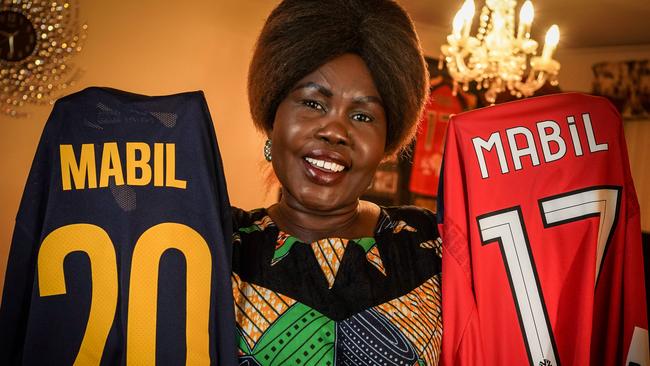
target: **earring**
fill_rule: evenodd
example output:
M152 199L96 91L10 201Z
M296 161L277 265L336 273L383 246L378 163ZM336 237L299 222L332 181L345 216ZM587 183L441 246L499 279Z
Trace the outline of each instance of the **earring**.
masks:
M266 161L270 162L272 160L271 149L272 144L272 140L270 138L266 140L263 151L264 157L266 160Z

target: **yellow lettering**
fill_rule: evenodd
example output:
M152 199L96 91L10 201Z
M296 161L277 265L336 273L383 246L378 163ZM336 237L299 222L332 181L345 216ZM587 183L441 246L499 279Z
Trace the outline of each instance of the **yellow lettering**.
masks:
M117 143L113 142L109 142L104 144L102 155L102 159L100 171L100 178L99 187L108 187L109 179L112 175L116 185L124 185L124 179L122 169Z
M126 176L127 174L126 183L128 185L134 185L143 186L149 184L152 172L149 163L151 152L148 144L140 142L131 142L126 144L126 165L127 169ZM140 151L140 160L136 159L136 151ZM138 178L136 173L139 168L142 177Z
M63 190L75 189L86 189L86 179L88 183L88 188L107 187L112 176L116 185L120 185L143 186L150 184L152 180L155 187L170 187L186 189L188 181L176 178L176 159L174 143L154 143L153 150L153 162L151 162L151 146L143 142L126 142L126 182L117 142L108 142L103 144L98 185L97 178L97 163L95 159L95 146L91 144L82 144L80 159L76 159L73 146L65 144L60 145L60 157L62 184Z
M155 143L154 146L154 186L160 187L164 186L163 164L164 158L164 143Z
M209 344L209 319L212 260L208 245L201 235L186 225L175 223L161 223L145 231L138 240L135 246L132 259L129 292L127 335L127 365L155 365L156 345L156 329L158 289L158 277L160 260L164 252L169 249L177 249L184 255L186 262L186 328L186 365L210 365Z
M118 290L117 264L114 246L108 234L100 227L89 224L72 224L56 229L45 238L39 250L37 261L39 290L39 295L43 297L66 294L66 288L64 270L64 261L66 256L73 252L80 251L86 254L90 260L91 278L91 297L90 310L84 335L74 365L99 365L110 329L114 318L117 305Z
M77 163L72 145L65 144L60 146L60 153L61 173L63 190L71 190L71 174L74 181L75 189L85 189L86 176L88 180L88 188L97 188L97 184L95 158L94 144L83 144L78 165Z
M186 180L177 180L175 176L175 144L171 143L167 143L166 146L166 186L184 189L186 188Z

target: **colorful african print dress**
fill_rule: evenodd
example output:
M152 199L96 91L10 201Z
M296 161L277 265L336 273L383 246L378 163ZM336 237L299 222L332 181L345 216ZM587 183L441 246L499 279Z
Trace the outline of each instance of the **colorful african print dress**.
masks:
M434 216L428 211L413 207L382 208L374 237L354 239L323 239L308 245L279 230L264 209L247 212L235 208L233 213L234 227L233 273L232 280L237 326L240 365L417 365L437 365L442 336L440 279L441 267L441 245Z

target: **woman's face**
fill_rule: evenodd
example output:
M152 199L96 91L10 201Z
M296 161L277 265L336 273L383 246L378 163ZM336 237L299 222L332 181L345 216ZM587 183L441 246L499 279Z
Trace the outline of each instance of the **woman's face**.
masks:
M276 111L273 129L269 134L272 140L273 168L283 187L283 198L293 207L299 207L311 211L334 211L356 205L360 196L368 187L376 169L383 157L386 138L386 119L382 101L365 63L358 55L345 54L326 63L296 83Z

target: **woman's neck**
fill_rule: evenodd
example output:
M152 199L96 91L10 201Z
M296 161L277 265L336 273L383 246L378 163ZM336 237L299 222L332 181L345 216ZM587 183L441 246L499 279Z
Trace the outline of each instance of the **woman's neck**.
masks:
M307 209L284 198L278 203L268 208L268 212L272 219L281 230L307 243L311 243L324 238L355 238L373 236L380 210L378 206L368 201L357 201L353 204L334 210L323 211Z

